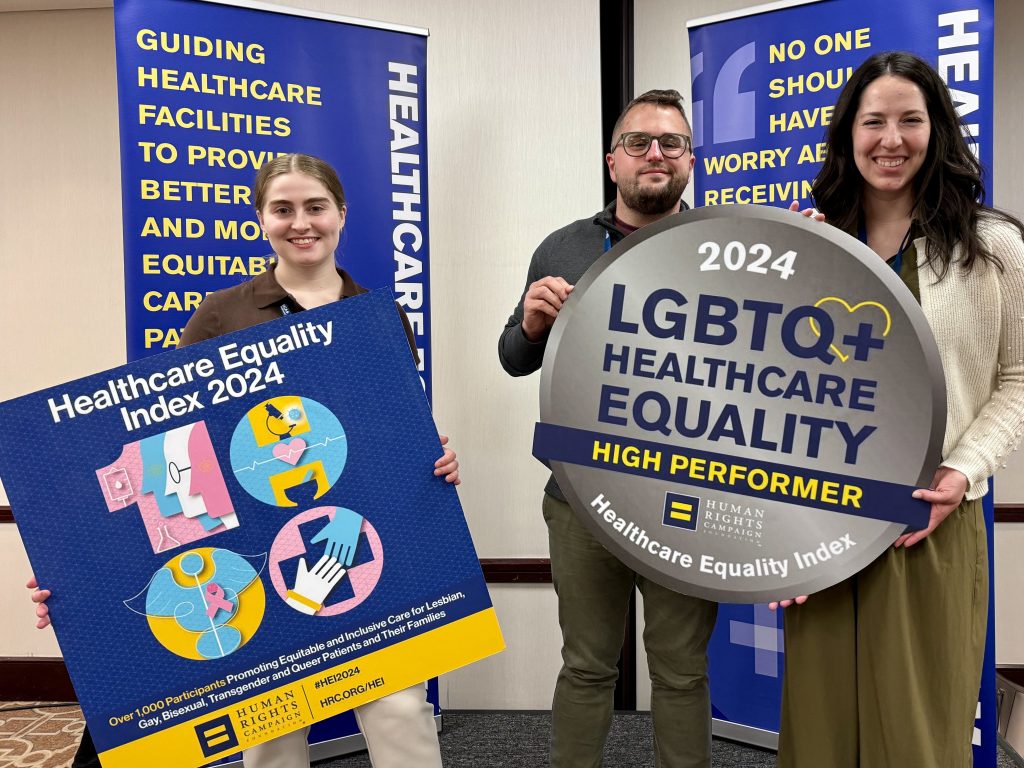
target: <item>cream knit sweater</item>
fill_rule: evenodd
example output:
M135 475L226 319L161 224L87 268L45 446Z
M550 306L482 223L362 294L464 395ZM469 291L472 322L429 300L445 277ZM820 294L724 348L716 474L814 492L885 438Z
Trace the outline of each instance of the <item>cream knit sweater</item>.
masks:
M1002 261L1003 271L979 260L969 274L954 263L940 281L933 267L925 264L926 238L915 240L918 258L921 305L938 344L947 390L947 418L942 465L961 471L970 481L966 499L980 498L988 491L988 478L1000 467L1006 467L1007 455L1016 450L1024 430L1024 242L1015 228L998 220L982 219L978 231L986 247Z

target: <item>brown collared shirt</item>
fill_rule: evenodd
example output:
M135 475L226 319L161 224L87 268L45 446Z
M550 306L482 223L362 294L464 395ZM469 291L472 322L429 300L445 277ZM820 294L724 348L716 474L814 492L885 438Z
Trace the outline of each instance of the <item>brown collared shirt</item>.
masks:
M244 283L214 292L206 297L187 323L182 335L179 347L216 337L282 317L282 304L291 312L299 312L305 309L277 282L273 264L267 271ZM342 280L340 301L368 291L356 282L344 269L336 268ZM414 358L419 361L412 330L407 317L399 306L399 312Z

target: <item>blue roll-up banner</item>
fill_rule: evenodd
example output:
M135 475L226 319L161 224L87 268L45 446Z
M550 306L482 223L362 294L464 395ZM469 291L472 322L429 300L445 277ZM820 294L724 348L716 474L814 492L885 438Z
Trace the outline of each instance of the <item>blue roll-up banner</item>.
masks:
M926 0L894 6L891 0L800 0L775 3L689 23L692 85L692 121L695 155L694 190L696 206L749 203L785 206L795 199L810 207L810 187L824 154L824 132L839 94L853 70L867 57L882 50L910 50L931 62L947 82L977 154L987 172L992 168L993 78L993 0ZM770 747L776 743L783 662L782 620L765 606L722 605L710 648L713 709L717 732ZM994 671L993 613L990 609L988 644L974 740L975 766L995 766L996 733ZM985 507L990 533L993 525L991 498Z
M190 314L207 293L247 280L267 268L270 249L257 223L249 191L258 167L276 155L295 151L322 157L337 169L347 194L348 215L337 253L338 261L365 287L391 287L410 320L419 352L421 381L429 400L431 392L426 114L426 31L243 0L115 0L115 30L120 118L127 358L132 361L174 347ZM315 724L310 743L332 741L359 732L351 714ZM430 699L437 707L437 681L430 681Z
M337 168L347 195L348 217L336 257L358 282L370 288L390 286L412 323L420 356L420 375L430 397L429 258L426 131L426 31L236 0L116 0L115 23L120 124L128 359L133 360L174 347L193 309L208 292L240 282L265 270L269 247L258 226L249 191L259 166L280 153L301 152L321 157Z

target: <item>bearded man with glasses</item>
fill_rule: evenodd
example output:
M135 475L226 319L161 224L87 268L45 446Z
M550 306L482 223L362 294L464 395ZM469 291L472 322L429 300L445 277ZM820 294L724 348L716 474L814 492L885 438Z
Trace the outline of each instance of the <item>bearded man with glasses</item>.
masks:
M629 601L635 586L644 597L644 642L650 670L656 763L661 768L702 768L710 765L711 724L706 649L717 614L717 604L679 594L642 577L616 559L578 522L552 475L546 486L542 508L548 528L552 576L558 599L563 665L557 680L552 708L551 768L595 768L600 766L610 721ZM508 374L522 377L540 368L550 328L576 282L599 257L629 233L682 209L681 197L694 163L690 127L678 91L653 89L632 100L617 121L606 160L610 177L617 187L616 200L594 217L577 221L549 235L533 254L523 294L499 339L499 360Z

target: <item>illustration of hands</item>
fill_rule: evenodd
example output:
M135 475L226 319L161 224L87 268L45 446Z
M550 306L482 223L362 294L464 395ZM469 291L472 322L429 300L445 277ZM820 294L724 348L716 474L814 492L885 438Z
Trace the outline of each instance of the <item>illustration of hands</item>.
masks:
M338 559L325 554L310 571L304 557L299 561L294 588L288 590L286 600L287 604L299 611L309 615L315 615L322 607L332 589L340 582L346 571Z
M352 565L356 552L357 545L363 520L362 516L349 509L337 506L333 518L311 539L311 543L315 544L326 540L325 556L335 558L346 568Z

